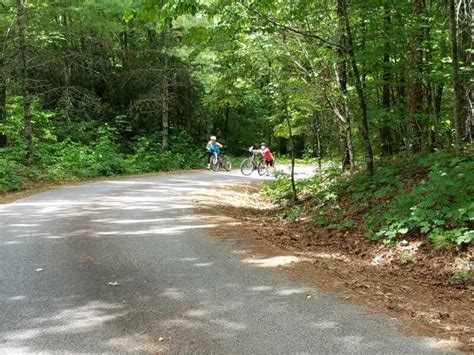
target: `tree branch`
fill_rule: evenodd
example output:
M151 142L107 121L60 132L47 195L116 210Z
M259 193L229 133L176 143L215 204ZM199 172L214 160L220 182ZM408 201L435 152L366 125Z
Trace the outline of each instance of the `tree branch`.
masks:
M342 49L340 45L331 42L327 40L322 37L309 32L303 31L278 22L270 17L264 15L258 11L251 8L241 2L238 3L241 5L251 13L262 19L267 22L287 31L301 35L305 37L311 38L316 40L322 43L327 47L331 49L337 48Z

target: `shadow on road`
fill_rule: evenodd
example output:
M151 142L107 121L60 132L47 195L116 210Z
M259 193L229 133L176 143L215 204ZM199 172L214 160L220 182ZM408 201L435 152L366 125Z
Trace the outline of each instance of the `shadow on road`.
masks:
M193 174L193 181L185 176L131 181L115 181L53 191L0 207L0 314L0 353L158 353L162 352L179 353L296 353L311 352L328 353L355 352L362 353L414 350L419 353L432 351L433 340L400 336L397 325L380 316L367 314L365 309L343 304L332 295L315 293L305 286L276 273L269 272L267 268L298 261L284 256L267 259L250 259L238 245L219 243L208 237L205 230L214 225L202 223L194 214L192 202L181 198L182 193L195 191L224 182L233 183L240 180L233 177L225 178L210 174Z

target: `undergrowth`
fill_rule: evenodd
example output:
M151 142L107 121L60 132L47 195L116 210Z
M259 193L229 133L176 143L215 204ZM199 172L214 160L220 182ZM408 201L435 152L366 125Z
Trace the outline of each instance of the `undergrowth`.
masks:
M185 144L187 137L176 136L172 137L172 147L170 151L162 151L159 143L148 138L142 137L135 143L132 153L123 153L117 143L117 133L112 129L106 126L98 129L95 133L95 139L89 142L83 142L67 139L60 142L43 142L35 146L34 164L28 167L22 163L26 154L22 147L0 149L0 193L23 190L26 186L43 182L52 184L83 179L130 174L134 174L196 168L204 166L205 158L201 150L190 147Z
M296 208L290 205L291 188L289 178L281 174L274 181L266 182L261 192L273 201L282 204L289 204L289 216L293 219L297 219L296 212L309 215L317 226L344 229L351 229L360 220L363 224L366 238L392 243L402 236L416 234L420 234L429 238L436 247L446 247L451 244L465 244L474 241L474 161L468 157L462 157L442 151L416 157L405 157L399 156L379 163L373 175L369 176L366 172L342 173L337 167L331 167L311 178L296 182L302 207Z

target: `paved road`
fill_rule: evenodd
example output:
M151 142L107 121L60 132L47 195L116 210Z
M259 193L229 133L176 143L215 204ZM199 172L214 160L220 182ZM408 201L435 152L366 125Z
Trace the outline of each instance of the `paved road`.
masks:
M359 353L408 354L435 353L433 339L403 336L395 324L383 316L369 315L365 309L345 304L337 296L313 292L305 285L280 274L276 271L243 262L244 257L239 246L217 241L206 234L206 226L192 214L192 205L180 196L184 193L223 183L234 183L245 180L236 174L193 173L122 181L109 181L50 191L0 207L0 353L86 353L253 354L320 354Z

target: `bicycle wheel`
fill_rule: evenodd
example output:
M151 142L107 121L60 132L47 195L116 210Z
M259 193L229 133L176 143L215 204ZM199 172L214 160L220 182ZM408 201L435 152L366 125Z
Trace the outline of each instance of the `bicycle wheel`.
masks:
M260 162L257 167L258 174L261 176L265 175L267 172L267 167L265 163Z
M219 171L220 167L220 163L218 157L215 155L214 154L211 158L210 163L211 169L215 172Z
M225 170L227 171L231 171L232 165L231 160L228 156L224 155L222 158L222 164Z
M246 158L248 159L243 160L241 164L240 169L243 175L248 176L252 173L254 169L254 165L252 160L250 158Z

